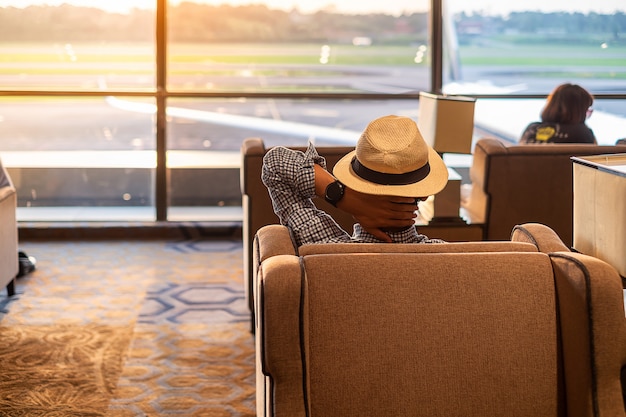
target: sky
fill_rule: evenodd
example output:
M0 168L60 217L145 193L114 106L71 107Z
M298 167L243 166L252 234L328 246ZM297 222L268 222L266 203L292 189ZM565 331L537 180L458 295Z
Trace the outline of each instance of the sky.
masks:
M332 2L323 0L193 0L193 1L219 5L225 3L236 5L240 4L261 3L266 4L271 8L290 10L296 8L300 11L306 13L322 9L326 9L349 13L384 12L396 15L406 12L421 12L427 10L431 0L340 0ZM586 0L527 0L515 2L504 0L448 0L452 12L458 12L463 10L469 13L476 11L481 11L490 14L505 15L512 11L573 11L587 13L591 11L599 13L612 13L616 11L626 11L626 0L598 0L594 1ZM64 3L83 6L97 7L116 12L124 13L133 8L153 8L157 0L0 0L0 7L12 6L17 7L46 4L57 5ZM170 0L174 5L182 0Z

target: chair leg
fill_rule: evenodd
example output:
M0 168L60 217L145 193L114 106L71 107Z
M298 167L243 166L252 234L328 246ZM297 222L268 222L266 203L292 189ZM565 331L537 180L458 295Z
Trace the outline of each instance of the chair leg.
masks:
M7 291L7 295L10 297L15 295L15 278L8 283L6 287Z

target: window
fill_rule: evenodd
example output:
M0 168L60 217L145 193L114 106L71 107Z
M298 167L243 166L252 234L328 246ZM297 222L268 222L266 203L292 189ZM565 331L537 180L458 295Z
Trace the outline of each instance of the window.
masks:
M126 1L123 10L114 2L72 1L56 7L34 0L0 8L1 33L4 39L0 102L3 128L0 134L0 151L20 191L18 216L23 220L180 220L236 217L240 199L238 180L239 147L247 136L261 136L268 144L353 141L369 120L384 113L417 114L417 92L430 87L430 64L428 56L429 3L422 0L408 4L394 0L377 9L365 2L343 1L321 10L298 1L287 8L265 5L214 5L203 2Z
M0 155L18 191L19 220L46 220L51 221L73 219L154 220L154 185L155 159L154 121L151 114L130 113L109 105L106 97L9 96L0 98L0 143L2 147Z
M18 221L107 220L155 220L154 180L156 169L155 119L153 113L131 112L113 105L118 93L129 94L154 107L156 64L154 58L156 49L154 10L139 10L122 14L93 7L95 1L81 4L44 5L37 1L8 2L0 10L0 109L0 155L18 190ZM112 2L101 1L102 6Z
M224 2L147 0L107 1L81 1L5 0L0 8L0 156L18 187L18 220L36 221L201 220L241 218L238 179L239 147L247 136L261 136L267 144L354 143L369 120L388 113L417 117L419 91L438 91L477 96L476 135L493 134L515 140L521 127L536 117L547 92L563 80L580 82L597 96L590 122L597 134L610 126L612 133L626 132L626 53L624 6L611 0L595 1L589 9L579 9L571 2L509 4L493 1L392 0L385 2L342 0L325 7L309 1Z

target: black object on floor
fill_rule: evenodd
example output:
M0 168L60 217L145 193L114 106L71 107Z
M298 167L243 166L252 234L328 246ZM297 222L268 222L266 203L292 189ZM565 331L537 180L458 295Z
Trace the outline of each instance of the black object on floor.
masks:
M17 277L21 277L30 273L35 270L36 266L36 260L33 256L29 256L25 253L19 250L18 255L19 270L17 276Z

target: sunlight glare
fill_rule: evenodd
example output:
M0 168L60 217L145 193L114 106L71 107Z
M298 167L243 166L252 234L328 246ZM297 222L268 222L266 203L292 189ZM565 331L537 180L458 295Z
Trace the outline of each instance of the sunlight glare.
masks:
M263 4L272 9L278 9L288 11L296 10L302 13L310 13L322 10L331 10L337 12L354 14L381 13L399 15L406 12L423 12L428 10L430 3L426 0L393 0L383 3L377 0L362 0L358 2L351 0L338 0L334 2L322 3L316 0L168 0L168 4L174 6L186 1L217 6L225 4L235 6L258 4ZM0 7L27 7L33 5L43 5L58 6L62 4L70 4L76 6L99 8L110 12L127 13L136 8L155 10L157 0L0 0Z
M92 7L102 9L109 12L122 13L128 13L135 8L142 9L155 9L156 5L156 0L0 0L0 7L17 7L21 8L39 5L58 6L66 4L83 7Z
M315 0L168 0L169 5L177 5L184 1L207 4L218 6L224 4L235 6L255 4L264 4L269 8L289 11L296 10L302 13L311 13L322 10L353 14L381 13L399 15L405 13L424 12L430 9L430 0L391 0L384 2L377 0L341 0L322 2ZM553 0L547 3L543 0L530 0L515 3L498 0L449 0L449 7L451 12L467 11L467 13L480 12L491 14L507 14L512 11L541 10L545 12L554 11L613 13L619 11L626 11L626 3L622 0L603 0L599 2L590 2L586 0ZM32 5L49 5L58 6L65 3L78 6L99 8L110 12L127 13L136 8L155 10L157 0L0 0L0 7L26 7Z

